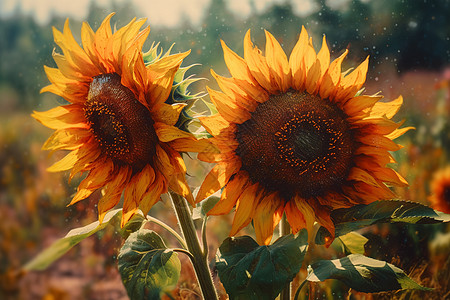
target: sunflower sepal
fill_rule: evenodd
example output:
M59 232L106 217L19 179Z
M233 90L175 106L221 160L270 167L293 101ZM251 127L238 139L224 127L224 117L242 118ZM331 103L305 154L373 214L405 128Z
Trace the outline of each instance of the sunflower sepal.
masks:
M336 209L331 212L331 218L335 227L335 238L342 236L351 232L374 224L383 223L399 223L422 224L433 224L437 223L450 222L450 215L434 210L427 206L415 202L400 200L381 200L366 204L362 204L347 208ZM331 237L330 232L325 227L321 226L317 232L315 239L315 243L321 245L327 243Z
M370 293L390 291L410 289L429 291L434 289L421 286L405 274L404 271L397 267L384 261L378 260L359 254L351 254L340 259L328 260L320 260L308 266L308 274L306 280L310 282L315 282L324 281L328 279L336 279L344 283L351 288L359 292Z
M162 293L166 292L178 282L181 270L181 263L176 252L168 248L161 237L154 231L141 227L138 231L131 233L120 250L118 258L118 266L121 277L130 299L159 299Z
M268 300L275 299L285 286L292 281L300 269L305 255L308 248L308 234L305 228L295 235L291 234L283 236L278 239L272 244L268 246L260 246L251 236L230 237L224 240L217 253L216 258L216 266L221 281L231 299L255 299Z

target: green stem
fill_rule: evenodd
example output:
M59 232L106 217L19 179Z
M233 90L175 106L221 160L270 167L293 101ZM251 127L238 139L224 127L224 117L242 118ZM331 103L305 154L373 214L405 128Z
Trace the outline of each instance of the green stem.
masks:
M175 237L183 248L186 249L188 249L186 243L182 237L174 230L168 225L165 223L153 217L147 215L147 221L158 225L165 229Z
M193 255L192 263L199 282L202 292L204 300L217 300L218 298L211 275L207 260L201 247L193 221L190 209L185 199L179 195L171 191L169 191L173 206L177 216L181 230L187 245L187 249Z
M290 234L290 226L288 222L285 214L283 214L283 216L280 222L279 230L280 234L280 236L284 236ZM280 296L280 300L290 300L291 288L291 283L290 283L281 291Z

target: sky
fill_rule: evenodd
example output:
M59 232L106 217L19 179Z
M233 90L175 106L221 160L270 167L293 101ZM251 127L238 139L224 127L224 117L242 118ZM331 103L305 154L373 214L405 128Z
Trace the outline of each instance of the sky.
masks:
M0 0L0 17L6 17L11 15L18 7L25 14L33 15L40 24L46 24L53 14L82 20L87 16L89 4L91 0ZM203 16L204 8L208 7L211 0L132 0L133 5L146 16L153 23L164 26L171 27L176 26L178 22L183 15L189 19L192 24L198 24ZM249 15L251 11L250 0L225 0L230 10L243 18ZM293 5L295 13L301 16L307 15L314 11L315 7L312 0L290 0ZM287 0L252 0L258 12L263 11L271 5L275 3L283 3ZM107 8L111 0L95 0L98 5ZM119 3L125 0L113 0ZM333 0L336 2L342 2L342 0Z

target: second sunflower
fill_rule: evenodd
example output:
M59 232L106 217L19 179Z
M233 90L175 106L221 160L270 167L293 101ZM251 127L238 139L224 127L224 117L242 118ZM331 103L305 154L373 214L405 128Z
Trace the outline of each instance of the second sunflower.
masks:
M244 38L244 58L239 57L222 42L226 64L232 77L227 79L211 71L223 92L208 89L212 101L219 112L213 116L201 118L202 124L213 137L211 141L220 149L221 153L199 153L199 159L217 164L207 176L197 195L197 202L223 188L221 199L208 214L215 215L226 214L236 205L236 210L230 235L234 235L253 220L257 241L261 244L269 244L275 227L285 212L294 233L305 227L311 235L315 220L334 234L334 226L330 216L330 210L395 197L387 185L407 186L406 180L394 170L385 166L395 161L389 152L402 148L392 140L411 128L398 128L401 124L391 120L402 104L402 96L390 102L379 102L383 96L359 95L366 78L368 58L351 72L341 72L341 64L348 51L330 63L330 54L324 37L321 50L316 54L306 29L302 28L299 39L288 59L277 40L267 31L265 55L252 44L249 30Z

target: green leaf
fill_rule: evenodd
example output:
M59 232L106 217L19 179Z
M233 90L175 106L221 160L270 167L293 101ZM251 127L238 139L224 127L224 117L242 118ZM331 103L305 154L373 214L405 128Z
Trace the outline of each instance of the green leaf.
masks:
M139 231L131 233L121 249L118 258L118 265L120 273L128 294L131 299L160 299L160 293L165 291L168 287L176 284L180 275L181 265L177 253L167 248L161 237L156 232L146 229L140 229Z
M432 290L416 283L410 278L399 268L384 261L374 259L358 254L351 254L349 256L333 260L322 260L308 266L308 275L306 280L314 282L323 281L327 279L336 279L342 281L348 286L358 291L367 293L398 290L405 289Z
M366 205L358 205L348 208L336 209L331 212L331 217L335 225L335 236L337 237L359 229L365 227L378 223L390 223L401 222L417 224L430 224L450 221L450 215L436 211L427 206L415 202L395 200L387 201L376 201ZM326 238L332 236L325 227L320 227L317 233L315 242L318 244L324 244Z
M340 244L344 249L345 253L352 254L364 254L365 250L364 247L368 240L367 238L360 234L356 232L351 232L337 238L333 243Z
M103 229L114 219L120 217L121 209L117 209L111 211L106 214L101 225L98 220L97 221L80 228L73 229L64 237L58 240L46 249L40 253L23 267L24 270L33 271L38 271L46 269L47 267L66 253L74 246L86 238Z
M193 220L202 219L207 216L206 215L216 204L220 199L219 197L215 196L211 196L198 203L194 209L193 208L192 216Z
M219 249L216 260L216 267L222 283L231 299L253 299L264 300L275 299L281 291L296 275L299 271L303 261L307 248L307 231L303 230L296 236L291 234L281 237L273 244L269 246L259 246L255 240L248 236L228 238L223 242Z

